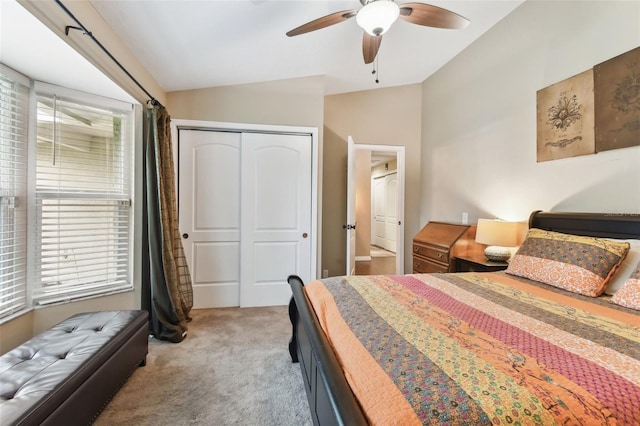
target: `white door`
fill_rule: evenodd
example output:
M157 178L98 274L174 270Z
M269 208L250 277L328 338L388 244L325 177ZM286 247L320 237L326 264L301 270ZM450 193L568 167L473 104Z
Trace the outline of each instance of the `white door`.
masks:
M386 185L384 177L377 177L373 179L372 189L373 195L373 226L372 241L374 245L385 248L386 223L385 219L386 201L385 193Z
M194 308L239 306L240 280L240 149L241 133L180 129L179 137L179 228L183 236L183 244L192 277L194 297Z
M355 274L355 262L356 240L356 210L355 205L356 185L355 181L356 177L356 160L355 143L351 136L348 136L348 148L347 171L347 212L346 223L344 227L346 231L347 261L346 275L351 275Z
M307 283L311 278L311 153L312 143L310 135L295 135L244 133L242 137L241 216L241 272L240 307L257 306L284 305L289 302L291 291L285 279L291 274L297 274Z
M385 194L385 229L384 248L389 251L396 253L396 240L398 217L398 194L397 185L398 187L397 172L389 175L385 176L384 180Z
M194 308L281 305L287 304L291 295L286 279L290 274L298 274L306 283L312 279L311 254L312 140L310 135L291 135L179 129L179 226L192 278L194 297Z

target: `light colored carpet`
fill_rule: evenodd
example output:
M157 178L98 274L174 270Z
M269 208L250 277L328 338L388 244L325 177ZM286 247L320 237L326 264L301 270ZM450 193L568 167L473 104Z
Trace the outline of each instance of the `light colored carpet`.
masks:
M232 308L193 310L187 338L183 342L176 344L150 339L146 367L138 368L98 418L95 425L261 425L303 426L312 424L299 365L291 363L288 348L291 327L286 306L258 308Z
M395 253L392 252L384 249L380 247L372 245L371 247L370 245L370 253L371 257L395 257Z

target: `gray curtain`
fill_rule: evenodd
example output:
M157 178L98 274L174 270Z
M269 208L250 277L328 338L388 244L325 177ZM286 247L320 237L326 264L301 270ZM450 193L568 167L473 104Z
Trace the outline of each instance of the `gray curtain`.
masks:
M164 107L153 107L148 109L145 130L145 167L144 171L145 189L145 197L144 216L146 223L143 234L146 247L143 252L143 262L142 305L150 314L150 333L156 338L173 342L181 342L186 336L189 313L193 305L193 297L191 280L178 227L175 179L170 128L170 117Z

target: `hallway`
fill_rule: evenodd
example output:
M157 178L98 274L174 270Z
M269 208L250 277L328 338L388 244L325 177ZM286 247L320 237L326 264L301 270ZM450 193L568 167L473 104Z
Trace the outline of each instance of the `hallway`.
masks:
M396 274L396 258L394 253L387 251L376 246L371 246L370 250L371 256L371 261L356 261L355 275L381 275Z

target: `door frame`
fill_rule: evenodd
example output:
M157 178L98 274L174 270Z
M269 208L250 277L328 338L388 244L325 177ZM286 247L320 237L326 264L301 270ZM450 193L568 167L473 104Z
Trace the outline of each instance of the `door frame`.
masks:
M354 143L353 146L354 155L358 150L395 153L397 161L398 185L398 220L400 223L397 228L396 241L396 274L400 275L404 273L404 262L405 252L404 241L405 219L405 181L406 177L405 162L405 146L387 145L380 145L362 144ZM350 260L347 259L347 266ZM351 202L347 198L347 203Z
M176 188L178 188L179 170L179 130L229 131L237 132L278 133L310 135L312 144L311 151L312 158L311 171L311 213L311 256L310 263L311 267L310 276L317 278L321 260L320 255L321 235L318 221L319 209L319 149L318 128L312 127L272 125L194 120L176 119L171 119L171 125L172 145ZM176 194L176 203L180 195Z

